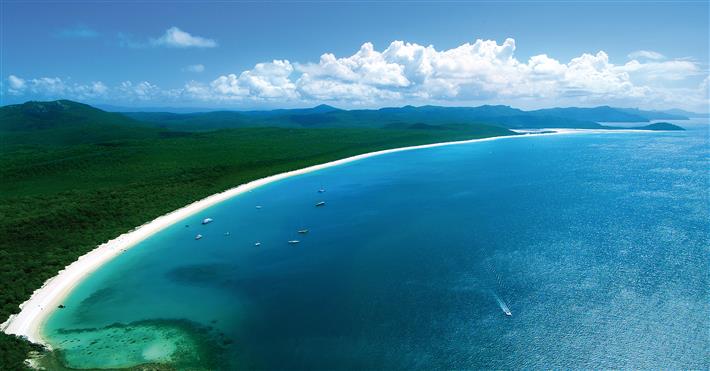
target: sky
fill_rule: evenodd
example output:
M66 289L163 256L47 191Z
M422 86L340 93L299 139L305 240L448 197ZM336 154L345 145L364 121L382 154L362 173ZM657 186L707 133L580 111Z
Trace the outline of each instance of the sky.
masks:
M709 1L486 1L200 1L24 1L0 0L0 103L4 105L33 100L70 99L87 103L129 107L188 107L254 109L312 106L323 103L345 108L365 108L430 104L456 106L504 104L522 108L605 105L654 109L678 108L708 112Z

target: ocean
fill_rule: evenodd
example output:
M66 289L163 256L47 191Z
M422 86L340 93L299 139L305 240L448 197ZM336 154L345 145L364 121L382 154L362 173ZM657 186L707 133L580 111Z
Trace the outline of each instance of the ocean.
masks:
M117 367L168 362L180 369L405 369L610 368L710 368L710 276L710 151L707 120L678 121L687 131L533 136L392 153L281 180L225 201L160 232L112 260L81 283L49 318L41 330L68 366L78 368ZM207 216L215 221L202 226L201 222Z

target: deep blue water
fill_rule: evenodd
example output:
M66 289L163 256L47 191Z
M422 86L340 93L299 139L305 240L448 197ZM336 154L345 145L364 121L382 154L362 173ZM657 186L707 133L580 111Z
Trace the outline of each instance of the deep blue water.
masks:
M224 202L167 229L121 255L83 282L49 320L44 330L72 367L119 366L172 359L181 367L298 369L367 368L393 369L550 368L710 368L710 322L709 279L710 221L708 125L680 123L690 128L687 132L589 134L518 138L389 154L281 181ZM507 304L513 315L505 316L496 298ZM213 224L199 225L203 217L215 218ZM320 199L328 203L323 207L313 206ZM294 238L302 241L296 245L286 243ZM306 236L296 231L308 227Z

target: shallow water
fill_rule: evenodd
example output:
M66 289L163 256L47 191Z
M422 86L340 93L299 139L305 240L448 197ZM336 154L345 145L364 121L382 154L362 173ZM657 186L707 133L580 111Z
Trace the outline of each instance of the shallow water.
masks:
M125 366L149 362L173 362L184 368L413 368L709 368L710 312L708 297L709 246L709 153L707 124L679 123L690 128L688 132L580 134L509 139L388 154L280 181L229 200L167 229L121 255L84 281L49 319L43 330L71 367ZM199 225L203 217L214 217L214 223ZM508 306L513 316L505 316L501 307ZM325 207L313 206L324 199Z

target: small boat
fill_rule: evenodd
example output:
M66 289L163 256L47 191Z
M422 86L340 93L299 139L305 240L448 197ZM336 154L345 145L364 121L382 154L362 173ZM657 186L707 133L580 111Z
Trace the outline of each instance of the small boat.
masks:
M512 314L510 310L506 308L504 310L505 315L508 316L512 316Z
M297 244L301 241L297 240L289 240L288 243L294 245L292 244Z
M261 245L261 242L257 242L253 245L257 247Z
M325 191L325 189L324 188L320 188L318 191L318 193L324 193Z
M310 231L307 229L302 229L297 231L299 232L297 233L302 234L306 234Z
M321 201L317 203L314 205L317 207L323 206L325 205L325 201Z
M260 209L263 207L261 205L257 205L256 208L256 209Z
M211 218L206 218L200 223L204 225L211 223L214 220Z
M203 238L204 237L200 234L198 234L195 236L195 240L199 240Z
M231 234L231 232L225 232L224 235L226 236L230 236Z

